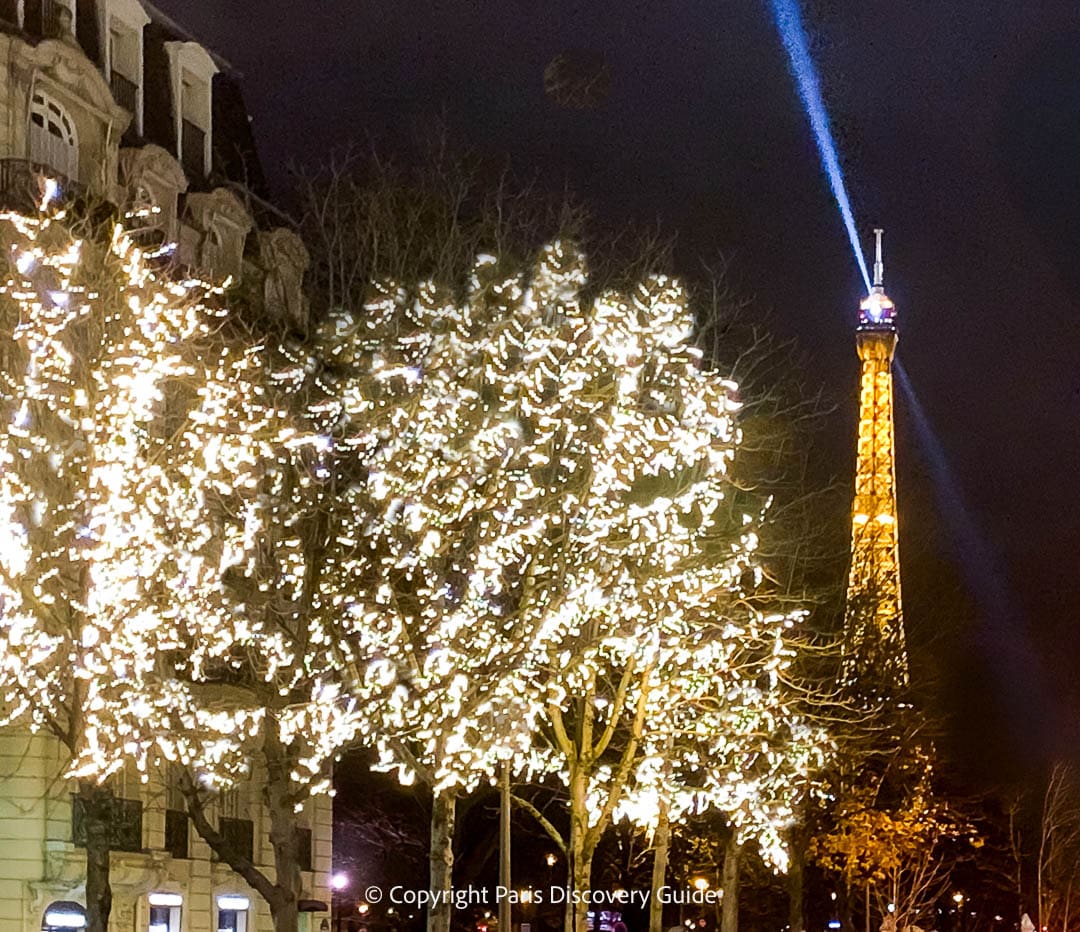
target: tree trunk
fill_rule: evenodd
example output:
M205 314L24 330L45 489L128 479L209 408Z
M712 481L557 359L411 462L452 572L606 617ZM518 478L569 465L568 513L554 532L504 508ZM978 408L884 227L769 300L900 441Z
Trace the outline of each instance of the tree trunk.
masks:
M427 932L449 932L451 925L451 895L453 872L453 844L455 828L456 798L452 792L442 793L436 792L433 797L430 846L430 872L429 883L431 890L440 898L428 909Z
M650 893L649 932L663 932L663 906L660 895L661 889L665 885L670 843L670 803L667 797L662 796L660 801L657 827L654 840L654 857Z
M574 901L582 899L582 894L590 888L592 851L586 851L586 837L588 833L588 808L586 776L582 768L573 763L570 769L569 794L570 840L567 848L568 866L567 875L569 891L564 913L564 932L587 932L587 903Z
M722 869L721 887L723 891L721 925L721 932L738 932L739 884L739 867L740 849L734 829L725 847Z
M797 854L793 854L791 862L787 869L787 928L795 932L806 932L806 919L802 910L802 893L805 881L801 851Z
M85 823L86 847L86 932L107 932L112 904L112 895L110 881L110 858L111 846L110 831L113 794L106 788L83 780L79 785L79 796L83 803Z
M278 895L269 903L275 932L297 932L299 899L302 891L302 878L300 866L298 825L294 807L287 797L288 783L282 786L281 779L272 777L268 782L267 793L270 827L269 835L274 855L276 886Z
M267 780L265 792L270 822L270 839L274 855L276 896L269 902L275 932L298 932L298 910L302 884L299 853L299 825L294 802L291 796L291 777L293 762L287 748L281 742L276 720L268 716L264 741L264 755L267 767Z
M500 804L499 885L507 892L511 886L511 805L510 774L508 762L502 764L500 778ZM499 904L498 922L500 932L509 932L512 926L511 903L509 896L504 895Z
M267 715L263 735L263 757L266 767L266 782L263 793L270 820L270 839L274 854L275 877L274 882L251 861L233 849L207 817L207 804L189 771L182 775L181 788L187 801L189 815L198 833L217 856L264 898L270 910L275 932L297 932L299 903L302 886L299 851L300 840L298 819L292 790L291 775L294 763L288 748L281 743L276 720Z
M789 897L789 932L805 932L804 889L805 855L806 851L804 826L797 821L792 827L789 834L789 853L790 859L787 884Z
M572 884L572 891L577 892L589 891L591 884L591 875L592 855L583 851L574 860L574 866ZM579 901L570 903L571 929L575 932L587 932L587 914L590 907L584 900L584 896L575 898Z

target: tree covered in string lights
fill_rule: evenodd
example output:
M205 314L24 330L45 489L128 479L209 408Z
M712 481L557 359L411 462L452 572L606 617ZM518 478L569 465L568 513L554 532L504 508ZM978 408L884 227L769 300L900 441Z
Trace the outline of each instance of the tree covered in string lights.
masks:
M328 785L329 766L344 744L361 739L378 750L381 765L433 788L432 886L451 885L454 800L505 765L525 780L561 780L569 795L571 884L586 888L596 841L617 814L645 821L650 804L720 808L749 836L761 836L786 813L776 774L804 773L820 742L784 704L791 615L756 604L762 574L754 556L761 510L744 501L728 472L739 443L735 386L705 367L691 345L686 293L672 279L654 275L625 290L590 288L583 256L563 241L548 246L529 269L498 256L479 256L463 296L434 284L377 286L361 318L331 317L308 346L278 346L213 317L200 302L201 287L158 278L118 229L107 246L73 244L61 224L5 216L7 275L0 321L10 332L3 361L0 499L0 683L11 698L4 717L49 730L67 747L87 811L88 909L93 932L104 932L108 915L108 777L129 761L179 763L190 816L208 844L267 900L279 931L295 927L300 891L300 810ZM230 848L207 815L216 791L252 779L265 790L275 862L272 876ZM434 910L432 928L448 927L448 910Z
M593 482L582 500L585 534L571 549L578 560L573 576L582 593L573 622L544 648L547 657L537 753L557 774L568 795L569 831L565 837L541 820L566 853L573 888L588 890L596 847L614 818L625 817L649 829L688 812L714 808L726 815L738 839L755 838L779 867L785 861L780 829L791 820L793 800L823 756L824 736L797 711L798 694L784 678L794 657L792 631L800 615L764 609L764 574L754 558L764 514L730 474L740 439L735 385L703 367L689 341L691 320L686 292L675 282L657 275L626 293L604 292L593 303L589 330L590 352L572 357L559 375L591 381L589 425L564 459L593 465ZM585 904L569 904L566 929L585 928Z
M6 697L4 721L47 730L65 746L83 810L87 853L87 902L89 927L104 932L109 914L109 832L113 801L108 778L126 766L179 765L190 817L211 848L267 900L277 928L294 930L301 888L302 809L313 794L328 790L331 759L356 733L355 703L340 694L342 671L351 670L349 614L341 600L357 581L336 515L332 439L313 432L290 388L296 374L228 314L210 309L206 286L157 274L118 226L109 241L73 241L64 218L3 216L5 280L0 298L4 342L0 450L0 684ZM260 787L270 815L275 871L260 870L218 833L208 812L221 789L244 781Z
M433 787L432 882L439 890L450 887L455 803L459 794L490 778L500 761L528 753L535 710L535 672L527 663L573 594L563 584L576 485L544 482L568 419L548 382L557 362L547 341L531 340L546 314L548 333L562 326L541 278L529 286L518 268L505 270L494 256L479 257L464 301L430 283L411 293L391 283L382 284L358 321L339 314L318 333L319 355L326 363L317 380L327 395L319 410L340 428L339 450L352 449L364 478L343 495L355 510L355 539L368 556L370 576L362 592L368 681L395 683L394 702L385 704L371 728L382 766L397 769L403 780L421 779ZM432 927L446 927L449 911L432 910Z
M781 780L806 773L819 754L821 737L792 714L782 680L792 655L788 635L797 618L750 605L763 579L753 557L760 514L744 502L728 473L739 442L735 385L705 368L691 342L687 294L670 278L654 275L626 291L589 292L585 258L567 242L554 242L528 270L494 256L479 256L464 298L427 284L412 291L386 283L359 319L332 317L319 335L321 355L331 363L323 378L344 441L364 463L365 481L350 490L373 574L364 592L367 645L397 684L397 701L373 727L383 766L430 782L436 795L432 833L432 887L449 886L454 798L507 764L524 779L561 778L569 793L570 837L545 824L569 855L571 885L586 889L596 843L616 813L641 817L659 797L677 797L674 805L723 806L740 830L778 844L772 825L788 811ZM449 918L435 910L429 927L442 930ZM585 923L581 910L567 915L571 927Z
M164 403L194 375L184 349L209 332L202 288L159 279L119 226L110 232L88 227L87 239L76 239L62 213L49 214L47 200L39 218L0 214L0 614L0 691L4 724L36 729L57 740L70 760L86 849L87 929L106 931L110 912L109 853L114 799L107 780L151 741L157 713L150 685L167 628L179 624L193 605L174 584L185 557L159 520L171 506L167 469L171 441Z
M367 584L366 559L358 550L359 533L346 491L356 481L354 460L336 450L337 438L305 393L312 367L306 355L266 336L260 341L234 321L220 333L215 348L204 353L196 401L174 444L175 515L194 509L200 522L172 522L168 530L190 555L191 572L176 584L196 591L202 608L170 631L171 651L161 687L166 711L153 753L182 766L181 785L193 825L214 852L267 901L276 930L295 930L303 887L301 849L313 810L313 798L330 790L332 763L342 749L357 740L387 684L370 662L357 593ZM210 812L222 789L240 784L258 787L269 816L273 871L257 866L216 828ZM346 695L341 686L346 681L359 695Z

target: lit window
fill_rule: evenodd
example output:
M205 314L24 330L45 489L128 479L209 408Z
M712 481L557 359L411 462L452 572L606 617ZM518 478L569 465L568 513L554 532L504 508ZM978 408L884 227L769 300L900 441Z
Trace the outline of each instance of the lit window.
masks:
M246 932L247 918L247 912L250 904L247 897L236 895L222 895L217 898L218 918L217 928L218 932Z
M178 893L162 892L149 893L148 900L150 906L148 926L148 932L180 932L181 909L183 901L182 895Z
M84 929L87 923L84 907L80 904L70 901L60 901L50 904L46 909L43 917L42 928L43 932L59 932L63 930Z

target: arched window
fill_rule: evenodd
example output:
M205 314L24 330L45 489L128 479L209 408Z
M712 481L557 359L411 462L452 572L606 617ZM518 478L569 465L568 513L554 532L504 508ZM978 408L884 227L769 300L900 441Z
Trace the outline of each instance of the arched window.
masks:
M78 158L77 137L74 123L64 107L44 91L36 89L32 96L29 133L30 141L30 161L42 164L70 180L78 180Z
M71 932L71 930L83 929L86 925L85 909L81 904L71 901L57 901L50 904L46 909L43 915L42 928L43 932Z

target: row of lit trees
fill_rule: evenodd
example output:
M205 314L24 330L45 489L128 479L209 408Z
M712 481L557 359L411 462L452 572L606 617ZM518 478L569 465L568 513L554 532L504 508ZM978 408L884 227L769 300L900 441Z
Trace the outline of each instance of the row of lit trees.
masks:
M28 218L7 213L0 222L5 267L0 292L0 605L0 680L7 722L43 728L65 745L86 811L88 929L105 932L109 913L109 777L125 766L178 765L192 822L208 844L267 900L277 929L294 932L301 890L299 809L328 786L332 761L348 745L377 748L381 765L429 784L434 794L431 884L450 888L455 799L505 767L519 779L566 788L570 833L545 825L567 852L572 886L587 888L598 839L616 817L646 826L712 807L781 860L780 826L821 758L826 739L799 712L788 676L799 614L769 608L756 552L763 514L730 477L740 440L736 386L706 367L692 344L687 295L676 281L653 274L624 289L590 290L584 256L560 240L527 264L481 254L463 291L432 283L379 282L359 314L335 313L305 342L256 337L225 310L219 293L157 273L122 230L77 239L61 215ZM275 868L269 873L231 849L207 813L216 792L255 773L265 787ZM449 927L449 905L432 913L432 929ZM580 908L567 910L567 932L586 924Z

